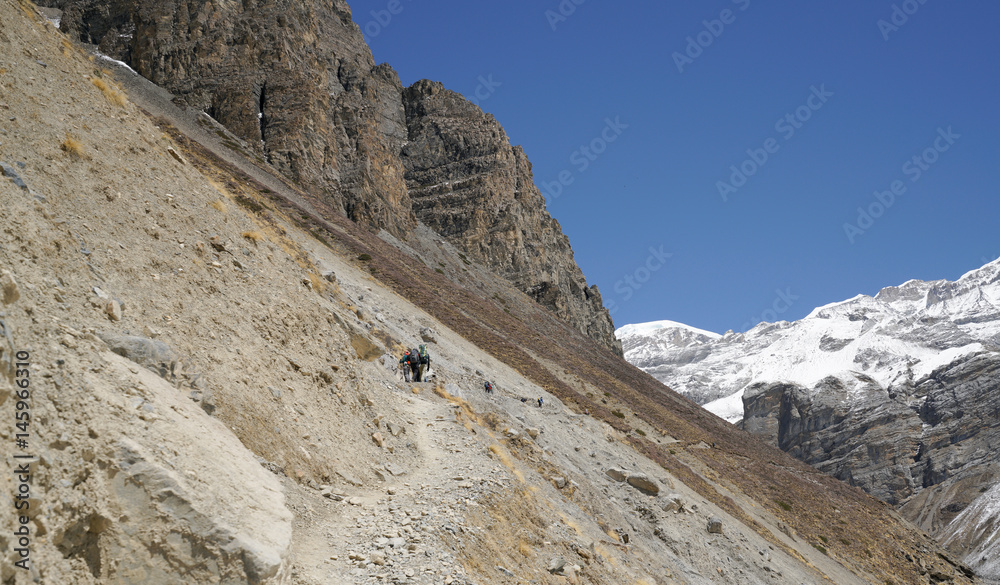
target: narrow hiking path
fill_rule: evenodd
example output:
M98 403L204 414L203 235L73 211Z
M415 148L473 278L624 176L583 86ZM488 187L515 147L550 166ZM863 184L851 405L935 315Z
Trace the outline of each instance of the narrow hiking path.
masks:
M421 456L418 467L397 476L385 470L385 481L377 485L351 486L333 490L342 500L330 499L291 480L285 480L289 503L296 516L293 541L294 585L313 585L330 583L359 584L382 582L428 584L468 584L460 565L446 542L447 538L479 529L466 525L464 518L468 509L477 507L484 496L508 488L512 480L498 463L485 470L480 463L492 440L482 432L472 434L455 415L458 409L452 402L433 394L428 383L420 396L402 396L399 406L407 421L405 436L415 445Z

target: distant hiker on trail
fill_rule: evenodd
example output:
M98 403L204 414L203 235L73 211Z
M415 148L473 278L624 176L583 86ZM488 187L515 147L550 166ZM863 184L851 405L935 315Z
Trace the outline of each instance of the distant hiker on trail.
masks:
M416 349L412 349L407 353L408 357L408 362L411 374L411 378L413 382L422 382L419 351Z
M492 393L494 389L494 387L491 382L487 381L485 382L484 383L484 388L486 393Z
M430 358L425 345L419 345L418 354L419 361L418 370L417 381L426 381L426 375L430 367Z
M419 356L415 353L408 350L404 352L404 356L400 359L399 364L403 371L405 381L408 382L414 381L415 382L419 382Z
M541 397L539 397L537 401L538 403L539 408L541 408L543 405L543 398Z

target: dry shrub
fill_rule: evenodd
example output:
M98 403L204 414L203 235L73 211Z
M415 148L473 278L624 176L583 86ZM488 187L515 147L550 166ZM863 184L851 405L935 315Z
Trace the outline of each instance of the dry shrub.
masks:
M421 388L416 386L414 386L411 388L411 392L416 395L416 394L420 394L421 390Z
M100 89L106 99L111 103L120 107L124 107L127 102L127 99L124 93L104 80L98 77L94 77L90 80L94 86Z
M241 236L255 243L257 243L264 239L264 234L259 231L245 231L241 233Z
M83 146L81 142L67 135L64 141L60 145L60 149L67 153L75 158L81 158L83 155Z
M518 542L518 550L524 557L529 558L534 557L534 552L530 545L526 541L522 539Z
M450 401L455 398L447 392L443 384L439 383L435 385L433 392L440 397Z
M505 467L514 474L521 483L525 483L525 478L522 472L517 469L513 461L502 446L498 443L490 445L489 450L501 463Z
M213 201L210 205L212 208L222 213L227 213L227 208L224 202L220 199Z
M322 293L325 288L325 284L323 279L318 275L313 272L308 272L307 277L310 284L312 290L318 293Z
M611 550L601 544L597 544L595 547L597 554L604 559L611 565L615 567L619 565L616 557ZM617 535L613 535L616 543L618 539Z

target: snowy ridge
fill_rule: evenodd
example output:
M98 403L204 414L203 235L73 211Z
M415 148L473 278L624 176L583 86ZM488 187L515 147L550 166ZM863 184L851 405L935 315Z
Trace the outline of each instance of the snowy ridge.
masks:
M640 324L626 325L616 330L616 335L620 340L623 336L644 335L651 335L658 331L665 329L677 329L686 330L696 334L711 338L721 338L722 335L689 326L678 322L665 320Z
M736 422L743 417L742 394L747 387L758 382L791 382L809 388L830 375L841 379L849 388L860 385L859 380L873 380L883 387L914 382L963 357L1000 347L1000 259L966 274L956 281L909 281L901 285L884 289L874 296L863 295L814 309L807 317L797 322L762 323L745 333L715 334L670 321L623 326L615 332L622 342L627 360L725 419Z

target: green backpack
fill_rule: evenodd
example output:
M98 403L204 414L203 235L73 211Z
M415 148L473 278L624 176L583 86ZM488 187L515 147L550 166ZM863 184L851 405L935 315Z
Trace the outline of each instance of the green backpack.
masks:
M424 365L430 365L430 358L425 345L419 345L419 351L420 363Z

